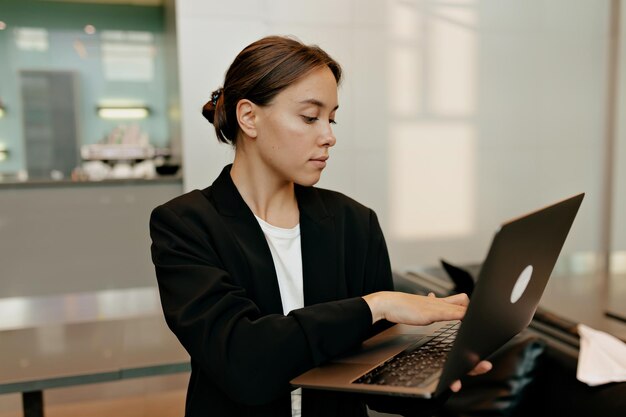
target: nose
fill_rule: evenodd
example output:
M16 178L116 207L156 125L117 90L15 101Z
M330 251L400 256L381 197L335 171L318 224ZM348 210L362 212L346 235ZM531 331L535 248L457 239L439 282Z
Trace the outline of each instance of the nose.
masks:
M324 132L322 136L322 146L327 147L332 147L334 146L336 142L336 138L333 132L332 127L330 123L328 123Z

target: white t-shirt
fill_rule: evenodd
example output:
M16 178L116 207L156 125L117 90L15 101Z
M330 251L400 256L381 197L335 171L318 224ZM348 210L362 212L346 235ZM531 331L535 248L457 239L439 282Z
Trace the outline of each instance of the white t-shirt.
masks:
M299 224L290 229L281 228L271 225L255 215L260 226L263 231L269 246L272 256L276 271L281 298L282 302L283 312L286 315L292 310L304 307L303 279L302 264L300 230ZM292 413L292 417L301 417L301 389L293 390L291 395Z

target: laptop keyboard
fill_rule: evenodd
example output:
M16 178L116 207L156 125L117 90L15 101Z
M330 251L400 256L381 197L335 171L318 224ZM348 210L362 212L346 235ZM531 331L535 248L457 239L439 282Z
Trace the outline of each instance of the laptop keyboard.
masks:
M354 383L411 387L420 387L428 385L435 374L441 370L456 337L460 322L454 322L444 326L438 330L430 340L423 344L419 341L417 346L413 345L376 368L357 379Z

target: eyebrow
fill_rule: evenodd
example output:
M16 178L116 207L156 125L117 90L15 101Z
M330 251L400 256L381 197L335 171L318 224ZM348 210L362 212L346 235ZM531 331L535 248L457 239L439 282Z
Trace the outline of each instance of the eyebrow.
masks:
M312 98L311 99L307 99L299 102L301 104L312 104L319 107L325 107L324 103L316 99ZM338 105L333 108L333 111L337 110L339 107L339 105Z

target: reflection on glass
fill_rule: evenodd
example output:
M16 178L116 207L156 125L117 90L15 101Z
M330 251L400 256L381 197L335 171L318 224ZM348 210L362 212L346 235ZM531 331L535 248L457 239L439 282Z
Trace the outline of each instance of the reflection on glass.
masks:
M449 116L454 115L472 116L476 109L476 64L477 56L475 23L476 19L476 11L472 9L461 9L454 7L442 7L437 9L437 18L429 19L429 54L427 60L429 67L429 85L432 90L429 107L437 114Z
M421 3L395 2L390 4L390 34L393 44L389 51L389 66L391 126L389 134L390 142L391 231L395 239L408 240L467 238L476 232L475 203L476 187L476 129L472 119L476 112L476 63L477 59L476 32L477 12L472 1L456 3L425 2Z
M389 83L391 91L389 104L393 115L410 117L419 114L423 109L420 107L423 90L421 71L421 56L414 51L405 47L397 46L393 46L389 53L390 55L389 59L391 71L389 73Z
M612 252L610 270L612 274L619 275L626 275L626 251L618 250Z
M391 36L393 40L400 42L415 39L418 37L423 28L421 24L420 14L417 10L414 4L402 2L395 2L389 4L389 18L392 23L390 26Z
M390 132L391 202L391 231L396 238L406 240L416 240L466 237L474 232L475 160L475 140L473 128L469 124L459 123L413 122L395 126ZM437 196L435 201L428 196Z

